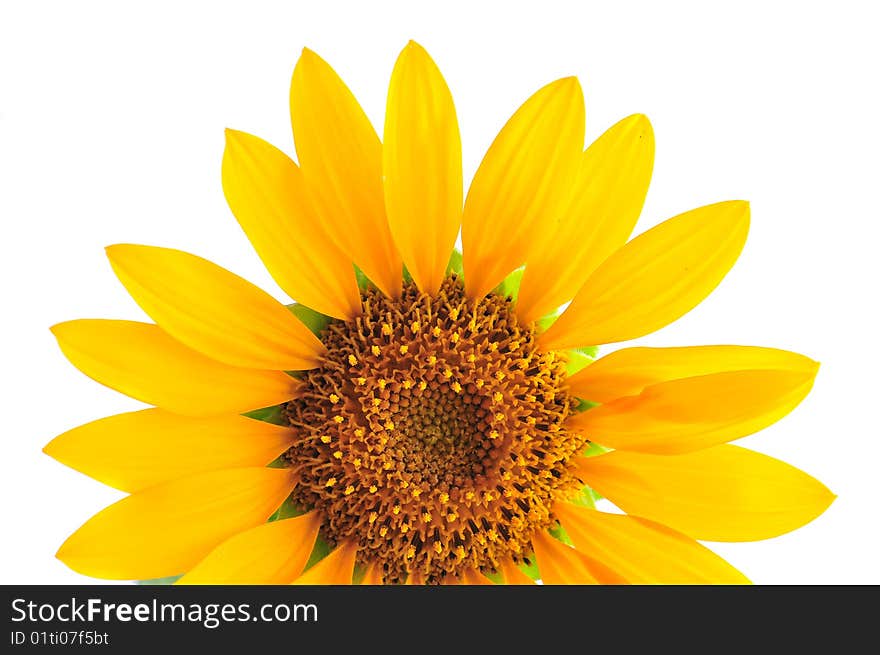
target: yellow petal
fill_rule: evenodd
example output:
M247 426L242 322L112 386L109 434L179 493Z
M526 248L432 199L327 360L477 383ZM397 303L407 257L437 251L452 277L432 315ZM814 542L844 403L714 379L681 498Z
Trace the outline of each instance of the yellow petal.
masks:
M106 508L91 518L62 545L56 556L78 573L106 579L149 579L179 574L190 569L215 546L237 533L263 523L289 494L294 485L294 477L288 469L241 468L207 472L157 485L127 497Z
M126 244L107 247L107 254L119 279L142 309L167 332L186 345L214 359L234 366L284 370L296 370L314 368L325 350L318 338L283 305L252 284L228 271L200 257L174 249Z
M574 584L604 584L610 582L597 578L593 563L588 556L552 537L542 530L538 530L532 537L532 543L542 582L547 585Z
M636 338L657 330L674 321L695 307L717 286L736 260L745 242L749 223L749 205L743 201L730 201L699 208L670 219L640 235L613 254L591 275L560 318L539 338L544 349L566 349L574 347L612 343Z
M807 474L779 460L734 445L723 445L690 454L670 457L619 451L577 460L579 476L593 488L625 511L657 521L697 539L716 541L750 541L774 537L796 529L817 517L828 507L835 497L825 486Z
M475 568L469 568L462 572L458 584L463 585L495 585L492 581Z
M569 203L554 230L549 230L529 259L520 285L516 308L520 322L527 323L555 310L561 305L571 300L593 271L628 239L639 217L649 185L654 160L654 135L648 118L639 114L624 119L610 128L586 150L582 158Z
M692 539L651 521L636 517L605 513L567 503L556 503L553 510L577 549L591 555L632 584L745 584L749 581L738 571L717 555Z
M728 371L664 382L646 387L639 395L624 397L575 415L570 419L569 427L583 431L592 441L611 448L659 454L679 454L713 446L746 436L769 426L793 410L808 393L812 386L816 371L815 365L813 370L758 370Z
M168 335L157 326L138 322L100 319L81 319L58 324L51 328L65 356L81 371L98 382L139 400L183 415L204 416L243 412L282 403L294 397L298 383L285 373L227 366L187 348Z
M375 131L354 96L329 65L312 51L304 49L294 71L290 94L291 117L297 154L304 175L313 191L322 220L330 227L330 236L386 295L399 296L402 282L402 263L393 241L385 215L382 180L382 147Z
M361 581L360 585L383 585L384 572L381 565L375 563L368 566Z
M221 543L175 584L219 584L235 585L256 584L288 584L301 573L311 554L321 523L318 513L313 511L301 516L269 522L240 533Z
M536 582L526 575L511 559L501 563L501 573L504 579L504 584L509 585L534 585Z
M419 571L413 571L409 573L405 582L405 586L423 586L425 582L423 574ZM448 584L450 583L444 580L444 584Z
M383 153L385 205L392 234L406 266L417 286L426 293L436 294L444 277L450 254L456 241L461 221L463 187L462 176L461 144L456 114L451 94L437 66L422 47L411 41L400 54L392 74L387 100Z
M490 147L474 177L465 202L462 231L465 282L469 296L474 299L482 297L500 282L507 274L527 261L540 234L551 227L565 207L582 155L584 135L584 107L581 87L575 78L568 77L547 85L532 95L508 121Z
M42 450L58 461L99 481L127 492L135 492L153 485L200 472L229 468L267 465L287 449L292 441L292 431L286 428L232 414L214 417L185 417L154 408L102 418L59 435Z
M227 129L222 171L223 189L230 208L271 275L282 289L295 300L319 312L342 320L360 314L360 297L350 257L333 242L315 209L301 172L294 162L277 148L252 135Z
M446 585L495 585L492 581L478 570L474 568L470 568L465 570L459 575L448 574L442 579L441 584ZM409 585L409 578L407 582ZM411 573L410 577L413 577ZM424 584L420 582L419 584Z
M621 349L599 359L569 378L568 383L571 394L595 402L604 403L626 396L637 395L647 387L661 382L737 370L773 370L799 372L815 374L818 364L812 360L795 352L763 347L722 345L718 346L655 348L640 347Z
M296 585L351 585L357 551L357 545L352 542L346 542L338 547L332 552L307 570L292 583Z

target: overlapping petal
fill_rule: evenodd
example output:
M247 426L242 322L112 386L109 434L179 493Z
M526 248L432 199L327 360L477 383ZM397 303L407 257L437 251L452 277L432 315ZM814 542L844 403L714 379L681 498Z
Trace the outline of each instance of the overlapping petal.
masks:
M188 417L153 408L106 417L69 430L52 440L43 450L58 461L99 481L124 491L135 492L156 484L201 472L223 469L267 465L291 445L293 433L287 428L233 414L213 417Z
M276 282L290 297L320 312L343 320L360 314L360 298L350 256L341 250L330 237L327 225L317 213L301 172L294 162L281 151L259 138L243 132L227 130L222 169L223 189L229 206L257 253Z
M64 354L79 370L102 384L142 401L179 414L199 416L239 413L285 402L296 395L298 382L283 372L234 367L213 360L182 345L155 325L129 321L97 319L81 319L55 325L52 330Z
M595 402L606 403L621 397L636 395L652 385L668 381L732 371L769 370L798 372L815 375L818 364L809 358L794 352L771 348L748 346L719 345L707 346L655 348L641 347L620 349L597 360L568 379L568 385L571 393L581 398Z
M605 260L587 280L562 315L539 337L542 348L553 350L618 342L644 336L674 321L692 309L714 289L734 264L745 242L749 223L749 205L742 201L730 201L699 208L669 219L635 238Z
M290 89L290 108L296 150L302 171L313 192L322 222L329 227L330 236L386 295L398 297L402 283L402 262L394 243L385 213L382 174L382 146L376 133L354 96L331 67L314 52L305 48L295 68Z
M291 584L297 585L348 585L352 584L357 549L357 545L352 542L346 542L339 546L332 552L308 569Z
M462 177L461 144L456 114L451 94L437 66L423 48L411 41L399 56L392 75L387 103L383 152L385 205L390 228L403 261L416 284L425 293L435 294L439 290L461 223L463 186Z
M187 346L212 358L234 366L283 370L309 369L318 365L319 356L326 350L316 336L283 305L252 284L230 272L200 257L174 249L137 245L121 244L107 248L107 254L119 279L142 309L167 332Z
M710 447L752 434L772 424L793 410L807 394L812 386L816 371L815 365L813 370L787 370L769 369L726 371L662 382L648 386L639 395L623 397L571 417L569 426L586 434L592 441L611 448L667 455L684 453Z
M584 107L581 87L575 78L568 77L549 84L532 95L510 118L491 145L473 179L465 202L462 231L465 282L468 295L474 299L480 298L501 282L506 275L527 261L543 232L552 227L565 206L581 160L584 140Z
M504 579L504 584L511 585L534 585L536 582L526 575L511 559L501 563L501 573Z
M296 482L290 470L253 467L207 472L153 486L125 498L99 512L68 538L58 551L56 556L77 572L104 579L148 579L175 575L189 570L217 545L237 533L263 523L288 495Z
M661 525L638 517L610 514L562 502L554 505L554 512L577 549L592 556L631 584L748 584L747 578L720 557L694 540Z
M495 584L487 577L475 568L467 568L456 578L450 575L444 582L444 584L453 584L473 586L490 586Z
M732 445L724 445L688 454L670 457L620 451L577 460L578 476L625 511L657 521L697 539L716 541L747 541L771 538L795 529L811 521L824 511L834 499L834 495L822 484L797 468L771 457Z
M532 536L532 544L537 562L541 581L548 585L573 584L621 584L624 580L598 563L591 557L552 537L546 532L539 530Z
M555 225L548 225L540 244L531 254L520 284L516 308L520 322L527 323L553 311L573 297L596 268L628 239L642 209L650 180L654 155L654 136L650 123L644 115L638 114L625 118L610 128L586 150L582 157L568 204Z
M320 525L320 516L313 511L301 516L269 522L240 533L223 542L213 550L175 584L225 584L234 585L257 584L288 584L302 572L312 551Z
M383 576L384 576L381 564L377 563L373 563L368 566L360 583L362 585L370 585L374 586L383 584Z

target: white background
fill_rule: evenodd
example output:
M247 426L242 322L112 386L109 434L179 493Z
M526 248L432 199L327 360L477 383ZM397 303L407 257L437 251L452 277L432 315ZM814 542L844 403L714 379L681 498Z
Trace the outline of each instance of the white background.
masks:
M89 583L53 558L56 547L90 515L121 495L43 456L39 449L55 435L81 423L140 405L83 377L64 360L47 328L58 321L81 317L145 318L112 275L101 248L117 241L178 247L206 256L284 298L254 255L224 203L219 176L224 126L251 131L292 152L287 103L290 73L303 45L326 57L355 92L376 125L381 126L387 82L396 55L410 37L423 44L442 68L457 102L467 176L509 114L537 87L560 76L577 74L586 93L588 141L624 115L644 111L653 121L657 145L655 173L638 232L685 209L724 199L752 200L752 229L743 256L716 292L686 318L639 342L656 345L723 343L767 345L800 351L823 362L814 392L791 416L741 443L796 464L825 482L840 497L820 519L795 533L766 542L718 545L716 549L758 583L880 583L877 474L880 457L877 294L878 267L878 50L872 2L650 3L614 2L313 2L167 3L7 2L0 8L0 198L2 307L0 377L2 394L0 583Z

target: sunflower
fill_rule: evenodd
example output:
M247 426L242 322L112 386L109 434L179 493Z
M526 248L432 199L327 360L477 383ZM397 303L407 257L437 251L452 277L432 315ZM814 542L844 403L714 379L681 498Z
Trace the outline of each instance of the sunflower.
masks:
M161 247L116 244L106 250L117 277L154 323L93 319L64 322L51 328L68 360L96 381L155 407L100 419L57 436L44 450L58 461L129 494L92 517L61 546L57 556L75 571L108 580L181 576L179 583L421 584L640 583L742 583L747 578L698 541L751 541L785 534L818 516L835 498L823 485L791 465L727 443L767 427L793 409L809 392L819 365L802 355L770 348L730 346L619 349L594 361L595 347L642 337L683 316L715 288L738 257L748 232L749 205L742 201L721 202L676 215L628 242L647 192L654 154L653 130L644 115L628 116L584 150L583 92L573 76L552 82L529 97L504 125L481 162L464 201L460 136L451 93L427 51L411 41L392 70L382 143L350 91L327 63L306 49L295 67L289 99L298 164L258 137L229 129L222 167L223 188L232 212L274 280L297 303L286 306L234 274L192 254ZM625 513L596 510L602 496Z

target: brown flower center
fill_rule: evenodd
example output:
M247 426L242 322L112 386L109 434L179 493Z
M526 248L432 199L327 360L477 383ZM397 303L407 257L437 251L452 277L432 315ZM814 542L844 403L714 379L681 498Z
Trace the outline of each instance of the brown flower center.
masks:
M361 564L380 563L386 583L400 582L413 573L431 583L471 568L492 571L507 557L519 561L529 552L531 534L550 525L552 503L580 486L567 460L584 446L585 439L562 428L573 404L565 388L565 360L557 353L536 350L534 327L518 325L509 300L491 293L476 303L467 299L459 280L450 276L435 297L424 295L412 284L406 285L400 299L390 299L373 289L363 292L363 314L352 321L333 321L321 335L328 352L319 368L306 372L302 396L286 405L285 414L298 437L284 458L301 473L292 498L300 504L318 509L324 516L323 536L332 543L354 540Z

